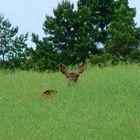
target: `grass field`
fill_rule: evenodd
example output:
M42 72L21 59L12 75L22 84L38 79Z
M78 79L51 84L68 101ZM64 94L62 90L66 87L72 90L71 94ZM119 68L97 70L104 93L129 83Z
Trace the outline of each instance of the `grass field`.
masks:
M80 77L77 85L73 87L67 87L67 79L60 73L43 73L20 71L13 72L7 71L0 71L0 140L140 140L140 67L136 65L130 65L122 66L121 65L114 67L107 67L102 69L97 67L87 67L84 73ZM53 89L58 91L57 95L45 99L41 95L46 89Z

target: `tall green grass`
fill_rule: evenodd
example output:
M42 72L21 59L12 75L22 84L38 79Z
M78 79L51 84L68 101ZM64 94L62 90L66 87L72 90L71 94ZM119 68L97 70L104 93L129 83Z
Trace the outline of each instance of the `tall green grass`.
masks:
M78 84L71 88L67 84L67 79L60 73L43 73L20 71L13 72L7 71L0 71L0 140L139 140L140 138L140 67L136 65L120 65L115 67L108 67L101 69L97 67L92 67L88 66L83 74L79 78ZM54 97L44 98L41 95L46 89L53 89L59 91Z

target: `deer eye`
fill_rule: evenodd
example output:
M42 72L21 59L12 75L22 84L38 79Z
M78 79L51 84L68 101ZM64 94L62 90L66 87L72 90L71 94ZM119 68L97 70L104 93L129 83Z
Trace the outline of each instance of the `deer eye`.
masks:
M77 79L79 76L80 75L76 75Z
M69 76L71 75L66 75L67 78L71 77Z

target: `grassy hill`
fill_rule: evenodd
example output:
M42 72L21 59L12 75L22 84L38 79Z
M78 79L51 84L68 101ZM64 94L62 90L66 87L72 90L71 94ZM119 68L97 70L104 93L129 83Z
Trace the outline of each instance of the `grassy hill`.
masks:
M140 140L140 67L136 65L120 65L115 67L107 67L102 69L97 67L92 67L88 66L83 74L79 78L78 84L71 88L67 84L67 79L60 72L54 73L43 73L20 71L11 72L9 71L0 71L0 140L75 140ZM52 89L57 90L58 93L54 96L47 98L42 97L42 93L48 89Z

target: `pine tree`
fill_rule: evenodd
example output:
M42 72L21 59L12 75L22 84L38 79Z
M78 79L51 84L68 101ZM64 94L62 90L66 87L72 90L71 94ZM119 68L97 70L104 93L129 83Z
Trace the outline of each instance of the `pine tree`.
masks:
M96 27L98 31L99 32L96 32L95 40L97 43L100 42L104 44L107 38L107 29L110 23L113 19L115 16L114 12L114 8L117 7L118 3L116 1L112 0L79 0L78 3L78 9L82 9L84 8L89 9L88 11L90 12L90 16L86 20L90 21L90 25L87 25L91 27L91 29L90 30L94 32L94 28Z
M107 41L105 46L106 52L108 52L116 56L121 59L126 60L131 56L133 55L131 54L137 50L138 51L139 51L138 48L139 46L140 32L139 28L136 27L136 23L134 22L134 18L136 14L136 12L134 8L130 8L128 5L128 0L120 0L119 3L119 7L116 8L115 11L116 18L113 19L108 29L109 36L109 40Z
M6 67L11 68L18 67L19 69L22 65L23 63L23 59L25 62L25 51L27 46L26 42L27 40L28 34L17 36L18 31L18 27L13 27L8 19L4 19L4 16L2 15L0 15L0 50L1 64L6 64ZM23 58L24 56L24 60Z
M87 17L90 16L88 11L85 9L84 14L83 11L84 9L78 10L74 10L74 5L67 1L62 1L62 3L59 3L57 7L56 7L53 12L54 14L53 18L52 16L46 16L46 19L43 26L43 29L46 36L41 40L38 39L37 35L33 34L33 41L36 45L36 49L35 52L41 50L46 50L45 54L40 52L40 56L41 55L47 55L47 57L45 56L46 62L58 65L63 64L68 65L72 65L83 62L84 63L91 53L96 53L98 52L97 47L94 40L95 32L91 32L91 28L88 27L90 26L86 26L90 23L87 21Z

